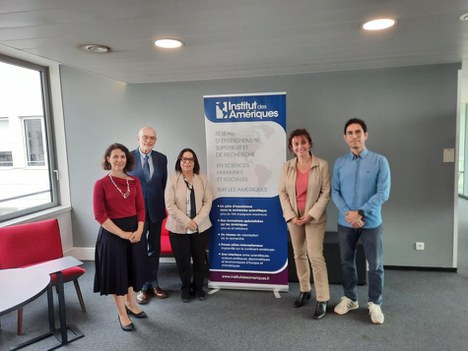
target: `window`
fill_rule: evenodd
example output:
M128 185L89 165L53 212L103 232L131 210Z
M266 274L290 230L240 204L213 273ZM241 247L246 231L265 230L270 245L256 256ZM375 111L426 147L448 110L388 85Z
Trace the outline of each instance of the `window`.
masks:
M44 144L43 140L44 138L42 124L42 118L29 118L23 119L24 129L24 136L26 148L27 164L29 166L45 166L44 151Z
M461 106L460 117L459 141L459 145L458 172L458 193L463 196L467 196L468 194L466 187L468 183L465 179L467 172L465 172L465 156L467 125L467 108L466 104Z
M0 151L0 167L8 167L13 165L12 159L12 155L11 151Z
M3 117L2 119L0 116L0 167L10 167L13 165L12 160L12 153L10 149L9 127L9 123L8 118Z
M48 137L51 133L51 123L49 113L50 108L49 103L48 68L42 66L0 55L0 95L1 99L0 108L0 221L17 217L57 205L57 182L56 178L52 142Z

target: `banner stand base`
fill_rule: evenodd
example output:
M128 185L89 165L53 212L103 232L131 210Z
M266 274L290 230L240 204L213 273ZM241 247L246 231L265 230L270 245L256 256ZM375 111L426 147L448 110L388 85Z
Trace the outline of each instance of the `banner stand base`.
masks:
M220 291L222 289L220 288L214 288L210 290L206 293L209 295L211 295L216 293ZM274 290L272 291L275 297L275 298L279 299L281 298L280 291L278 290Z

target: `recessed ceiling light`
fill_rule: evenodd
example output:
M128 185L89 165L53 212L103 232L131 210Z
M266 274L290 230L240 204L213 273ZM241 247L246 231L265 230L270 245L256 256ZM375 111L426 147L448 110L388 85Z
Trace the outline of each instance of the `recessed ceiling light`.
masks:
M369 21L363 24L362 27L364 30L373 31L381 30L389 28L395 25L397 21L395 19L387 18L381 18L383 19L378 19Z
M466 13L462 15L459 17L460 22L461 21L468 21L468 13Z
M81 48L85 51L93 53L106 53L111 51L109 47L103 45L97 44L86 44L88 45L83 45Z
M173 39L169 39L165 38L167 39L160 39L155 41L154 44L156 46L162 48L178 48L182 46L183 44L183 42L179 40Z

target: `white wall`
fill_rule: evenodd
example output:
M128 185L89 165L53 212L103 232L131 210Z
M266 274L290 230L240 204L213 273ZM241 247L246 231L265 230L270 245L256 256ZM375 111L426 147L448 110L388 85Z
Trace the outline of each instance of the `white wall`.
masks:
M385 265L440 267L454 267L455 164L442 162L443 149L456 147L457 76L458 66L453 64L287 76L157 84L128 85L67 67L61 67L65 124L70 170L70 182L73 211L74 246L86 250L93 250L98 227L92 215L92 189L95 180L106 174L99 166L105 147L117 140L131 148L136 147L136 133L141 126L152 125L158 130L157 149L168 155L171 174L176 156L181 147L190 146L198 152L203 170L206 164L203 107L203 95L276 91L287 91L287 131L300 127L308 128L315 144L314 152L332 165L336 158L347 151L342 135L345 121L351 117L360 117L368 122L369 130L368 148L387 155L392 171L392 188L390 201L383 207L385 259ZM330 203L327 230L336 230L336 208ZM425 251L414 251L415 241L425 241Z

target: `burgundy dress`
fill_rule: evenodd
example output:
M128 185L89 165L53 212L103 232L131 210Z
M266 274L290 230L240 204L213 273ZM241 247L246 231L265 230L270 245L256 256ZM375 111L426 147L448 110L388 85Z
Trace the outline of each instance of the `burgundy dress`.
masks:
M102 295L114 294L119 295L126 295L130 286L135 291L140 291L143 285L151 276L150 265L147 254L147 242L144 234L139 243L133 243L107 231L101 226L98 233L95 252L95 267L94 292L98 292ZM121 195L127 193L127 180L113 177L115 186L108 175L95 182L93 197L94 214L97 221L101 224L109 218L120 228L125 231L136 231L139 222L144 222L145 218L144 202L140 183L137 177L129 179L130 193L126 199ZM122 191L120 193L116 186Z

